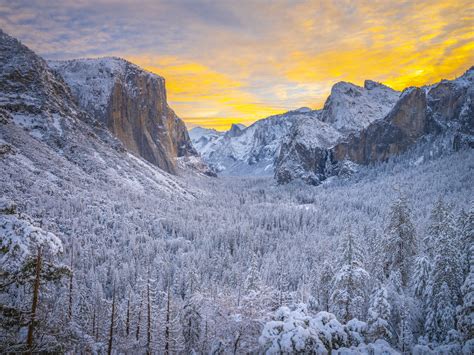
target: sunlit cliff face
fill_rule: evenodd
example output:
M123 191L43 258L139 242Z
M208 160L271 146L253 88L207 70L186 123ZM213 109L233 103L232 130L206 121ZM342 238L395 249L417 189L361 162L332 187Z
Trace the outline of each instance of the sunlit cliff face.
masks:
M334 83L342 80L360 84L366 79L380 81L396 89L422 85L459 76L474 63L474 3L470 1L307 1L197 1L142 1L139 6L133 1L53 1L35 6L29 1L0 2L0 26L49 59L112 55L124 57L141 66L166 78L169 103L188 124L224 129L237 122L249 124L257 119L303 106L320 108Z

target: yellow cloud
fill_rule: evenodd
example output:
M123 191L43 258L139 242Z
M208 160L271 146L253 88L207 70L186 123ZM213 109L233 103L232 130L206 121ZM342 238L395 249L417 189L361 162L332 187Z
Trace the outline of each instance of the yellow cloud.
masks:
M276 2L274 6L264 9L269 18L279 18L278 22L269 22L262 32L248 34L229 30L217 32L212 36L203 37L195 49L183 56L140 55L128 59L166 78L169 103L188 124L224 129L236 122L250 123L258 119L302 106L317 108L322 106L334 83L342 80L361 85L365 79L378 80L398 90L414 85L419 86L458 76L474 64L474 4L470 1L438 1L376 2L362 0L341 5L331 1L323 2L301 1L288 8ZM256 2L254 12L263 11Z
M135 57L131 56L126 58L147 70L163 76L166 80L166 85L169 103L182 119L193 125L198 125L220 129L228 129L232 123L243 123L249 124L260 118L273 114L282 112L282 108L275 108L263 103L258 103L258 98L242 89L243 84L227 75L213 70L200 63L186 61L176 57L161 57L145 56Z

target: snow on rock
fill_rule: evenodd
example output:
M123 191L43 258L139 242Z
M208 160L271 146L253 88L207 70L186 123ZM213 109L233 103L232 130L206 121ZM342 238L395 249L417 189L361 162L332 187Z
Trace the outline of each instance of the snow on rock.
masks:
M399 97L400 93L382 84L367 80L363 88L351 83L345 82L340 82L334 85L322 111L321 120L330 124L335 128L343 133L354 132L366 127L376 120L384 118L396 103Z
M366 165L387 160L412 148L425 137L439 140L434 145L443 145L439 149L451 149L455 150L474 147L474 108L471 97L474 93L474 69L470 68L462 77L450 81L444 80L437 84L421 88L412 87L404 90L401 94L381 84L366 80L364 88L345 82L341 82L335 85L320 115L320 120L328 124L338 133L339 137L330 131L324 132L316 121L301 122L301 129L295 128L282 147L281 152L276 161L275 177L279 183L286 183L299 178L309 184L317 185L331 176L344 175L357 169L357 165Z
M147 71L123 59L117 58L100 58L98 59L80 59L65 61L52 61L48 64L65 79L81 108L100 121L117 137L130 152L145 159L170 173L176 173L175 158L193 155L197 154L192 145L186 128L183 122L168 105L164 79L160 76Z
M62 77L68 84L81 107L96 114L97 116L106 111L109 100L115 83L118 78L125 76L127 62L119 58L107 57L108 58L74 60L66 61L48 61L49 66L53 69L61 73ZM86 86L90 90L83 90ZM133 66L137 71L139 67Z
M317 111L306 109L291 111L284 114L272 116L258 121L248 127L244 127L234 124L228 132L220 132L213 130L207 130L200 127L193 128L190 133L194 146L205 161L219 173L228 176L243 176L247 175L260 176L271 176L274 172L274 161L280 150L281 144L295 122L307 118L311 118L317 115Z
M194 195L184 182L142 159L127 153L123 146L105 127L79 108L70 94L70 90L61 77L51 70L45 61L18 41L0 31L0 47L2 54L0 58L0 93L1 115L8 118L0 122L1 151L6 151L0 155L1 171L11 179L28 178L36 183L50 186L54 190L63 191L65 186L70 186L72 191L90 191L90 181L94 180L94 187L104 191L111 188L121 188L128 192L127 187L133 186L146 195L158 196L162 194L188 199ZM118 70L121 66L117 64L113 69ZM55 181L51 181L51 176L55 176ZM44 175L40 172L49 172Z

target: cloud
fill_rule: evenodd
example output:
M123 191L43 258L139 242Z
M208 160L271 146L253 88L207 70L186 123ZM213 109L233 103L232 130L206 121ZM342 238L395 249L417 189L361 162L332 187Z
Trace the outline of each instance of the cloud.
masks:
M0 0L0 26L44 56L52 59L112 55L124 57L166 78L169 99L176 112L190 123L218 127L227 127L233 122L250 122L259 118L302 106L321 107L335 82L343 80L360 84L367 78L384 82L398 90L411 85L420 85L458 76L474 63L474 30L474 6L471 1L461 0L405 1L333 0L329 1L203 0L156 1L108 0L44 1Z

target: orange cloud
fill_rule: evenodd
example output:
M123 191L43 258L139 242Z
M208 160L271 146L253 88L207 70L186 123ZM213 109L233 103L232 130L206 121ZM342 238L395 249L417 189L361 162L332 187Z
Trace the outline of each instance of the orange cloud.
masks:
M51 0L39 3L26 0L17 0L0 6L0 26L49 59L62 59L113 55L124 57L166 78L169 103L189 125L226 128L235 121L248 123L267 116L303 106L321 107L335 82L342 80L362 84L365 79L378 80L398 89L413 85L422 85L456 77L474 64L474 2L470 0L356 0L284 0L194 1L190 2L158 0L141 1L140 6L128 0L85 1Z
M460 75L474 63L474 7L470 1L455 1L405 2L401 3L362 1L341 6L333 2L314 3L302 1L289 8L277 4L268 10L269 16L281 16L281 22L270 26L259 38L223 31L203 40L203 46L212 50L192 55L187 58L172 56L165 57L153 55L130 58L134 62L166 78L170 104L188 124L225 129L235 122L250 123L258 119L302 106L321 107L335 82L342 80L362 84L365 79L378 80L398 90L414 85L419 86Z

